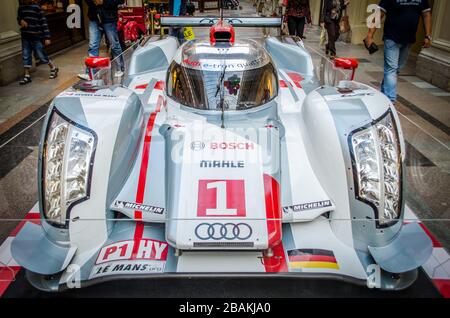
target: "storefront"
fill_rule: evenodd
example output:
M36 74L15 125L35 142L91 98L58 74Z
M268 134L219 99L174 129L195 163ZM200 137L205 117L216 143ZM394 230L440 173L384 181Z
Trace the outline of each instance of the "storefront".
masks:
M82 29L69 29L67 26L67 19L69 15L66 11L68 6L71 4L78 4L83 11L82 0L40 0L41 7L47 19L51 35L51 40L52 44L47 48L48 53L51 54L71 46L84 40L85 38L85 33L82 22ZM82 11L81 14L83 20L83 12Z

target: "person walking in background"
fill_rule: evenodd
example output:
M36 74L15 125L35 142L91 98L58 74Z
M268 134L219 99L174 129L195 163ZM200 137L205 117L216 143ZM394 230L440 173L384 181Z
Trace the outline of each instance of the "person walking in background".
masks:
M89 28L89 41L88 56L99 56L99 52L101 43L102 35L104 33L110 46L113 59L116 59L117 70L115 73L115 77L122 77L124 70L124 62L117 28L118 16L118 6L124 4L125 0L85 0L88 6ZM89 79L86 69L86 74L79 74L78 77L85 80Z
M300 37L302 40L304 37L304 31L306 23L310 24L312 20L311 17L311 13L310 9L309 0L287 0L286 9L287 20L289 33L291 35Z
M430 48L432 38L431 36L432 20L431 8L427 0L381 0L379 7L381 11L381 20L386 16L384 27L384 77L381 86L381 91L394 103L397 98L397 79L400 71L406 63L412 44L416 42L416 33L421 15L424 21L425 35L426 33L423 48ZM373 38L377 28L373 28L369 30L367 37L363 40L368 49L374 42Z
M169 0L169 15L174 16L185 16L187 13L187 0ZM183 44L184 40L183 28L179 27L171 27L169 30L169 34L174 37L178 38L179 42Z
M342 17L342 12L346 8L350 1L351 0L324 0L322 13L321 18L321 26L327 30L328 38L328 42L326 46L326 55L330 55L332 59L336 57L336 49L335 42L339 39L340 33L340 21Z
M32 66L32 54L34 52L42 63L46 63L50 68L50 79L55 79L57 76L59 71L55 64L51 61L45 51L44 45L47 46L51 44L50 37L51 37L46 18L37 2L33 0L21 0L18 10L17 20L21 28L22 48L23 63L25 74L23 79L18 83L21 85L25 85L32 82L30 74L30 70Z

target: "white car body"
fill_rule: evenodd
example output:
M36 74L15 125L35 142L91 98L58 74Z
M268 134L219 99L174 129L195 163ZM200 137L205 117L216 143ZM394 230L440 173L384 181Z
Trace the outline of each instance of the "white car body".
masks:
M256 40L240 40L226 44L229 56L247 51L247 63L252 64L250 51L255 49L263 61L255 68L241 67L240 72L273 64L278 83L270 82L273 98L260 106L224 111L223 121L220 109L201 110L183 105L169 93L170 66L180 66L182 71L201 70L204 65L185 60L192 57L202 63L202 50L224 55L225 64L234 63L221 50L219 45L200 40L179 45L177 39L169 36L145 41L133 52L125 85L94 87L88 90L74 88L60 94L51 105L43 131L39 163L41 225L28 223L12 243L12 253L17 262L28 270L28 277L35 287L50 291L64 290L76 281L86 285L106 279L159 277L163 275L245 275L337 278L390 290L402 289L412 284L417 276L417 270L429 257L432 247L431 241L416 224L402 224L404 211L402 165L404 158L404 144L401 129L395 109L385 96L369 86L351 81L343 82L347 89L320 85L316 77L311 56L298 39L287 37L270 37ZM95 146L91 150L87 190L83 198L64 207L63 223L53 222L46 213L46 181L52 119L56 116L95 137ZM392 122L391 133L396 139L393 151L398 155L398 214L386 225L381 223L374 204L361 199L357 190L359 165L353 153L352 136L362 129L371 129L388 117ZM384 149L375 144L379 169L383 169ZM166 22L175 25L196 24L180 18ZM386 204L387 188L383 186L379 204ZM273 19L253 21L258 26Z

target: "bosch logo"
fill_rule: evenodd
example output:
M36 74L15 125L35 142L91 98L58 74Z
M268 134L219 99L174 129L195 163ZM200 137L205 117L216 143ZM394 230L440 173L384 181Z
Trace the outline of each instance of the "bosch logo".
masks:
M201 240L239 240L245 240L249 239L252 235L252 228L248 224L244 223L240 223L236 224L232 223L224 223L226 224L218 223L200 223L195 229L195 235Z
M248 142L214 142L210 143L210 148L214 150L254 150L255 148L254 143Z
M191 149L194 151L200 151L204 149L205 147L205 143L201 141L195 141L191 143Z

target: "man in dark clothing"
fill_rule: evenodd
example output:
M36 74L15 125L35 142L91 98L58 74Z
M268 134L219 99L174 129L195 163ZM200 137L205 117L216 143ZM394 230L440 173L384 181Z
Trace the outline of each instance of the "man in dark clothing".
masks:
M176 16L185 16L187 13L187 0L169 0L169 15ZM169 34L172 36L177 37L181 44L182 43L184 42L183 28L177 27L171 27L169 30Z
M427 0L381 0L379 6L381 13L381 18L386 17L384 28L384 78L381 87L382 92L394 103L397 98L397 77L402 67L406 64L411 46L416 40L416 33L421 15L424 20L424 26L426 35L425 39L424 48L430 47L431 41L431 9ZM369 48L374 42L373 37L377 28L371 28L364 42Z
M40 61L49 65L50 69L50 79L56 78L59 70L49 58L44 49L44 45L50 45L50 33L46 19L38 4L31 0L28 1L22 1L20 7L19 5L17 20L21 28L22 46L23 64L25 72L24 78L20 81L20 85L24 85L32 82L30 74L30 70L32 66L32 53L34 51Z
M123 76L124 67L124 63L122 54L122 50L117 29L118 15L118 6L124 4L125 0L85 0L88 6L89 28L89 43L88 56L99 56L99 52L102 36L103 32L104 33L110 46L113 59L116 59L117 70L115 76L119 77ZM88 79L87 74L80 74L79 77L83 79Z
M309 0L288 0L287 3L286 11L289 34L300 37L302 40L304 37L304 32L306 21L309 25L312 22L311 15Z
M326 45L326 55L330 54L333 59L336 55L336 49L335 42L339 39L340 33L340 26L339 24L342 17L342 12L346 8L350 1L351 0L324 0L323 10L321 17L321 26L327 30L328 38L328 42Z

